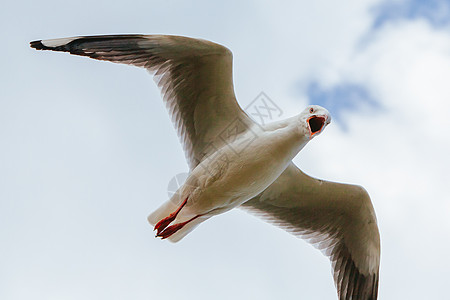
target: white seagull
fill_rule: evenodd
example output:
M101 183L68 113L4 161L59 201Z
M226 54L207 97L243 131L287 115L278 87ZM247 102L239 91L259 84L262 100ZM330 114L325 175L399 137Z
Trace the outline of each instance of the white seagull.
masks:
M232 76L232 55L229 49L209 41L178 36L158 35L104 35L33 41L29 44L35 49L61 51L97 59L143 67L153 73L183 145L190 170L190 175L174 196L149 216L148 220L155 228L157 237L177 242L202 222L213 216L237 207L247 210L301 238L305 238L331 259L339 299L377 300L380 257L380 240L375 213L370 199L365 189L359 186L324 181L310 177L301 171L292 161L297 154L309 141L322 132L332 119L327 110L319 106L309 106L297 116L281 121L261 126L252 121L237 103L234 92Z

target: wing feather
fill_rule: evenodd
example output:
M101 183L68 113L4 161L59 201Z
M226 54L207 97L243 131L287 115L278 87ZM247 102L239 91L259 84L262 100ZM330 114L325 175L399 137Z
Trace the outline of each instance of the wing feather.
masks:
M48 50L68 52L75 55L87 56L94 59L132 65L145 68L154 74L154 78L161 90L166 106L183 145L189 166L192 170L205 156L210 154L207 149L219 148L227 142L218 136L238 118L244 126L238 135L254 124L240 107L235 98L232 77L232 54L227 48L209 41L178 36L162 35L106 35L68 38L30 42L31 47L40 50ZM215 143L214 147L209 147L210 143Z
M328 182L315 179L301 172L292 162L281 176L261 194L242 205L242 208L276 225L297 236L305 239L319 249L328 256L332 264L334 279L338 293L339 299L350 300L377 300L379 270L380 248L380 239L374 210L367 192L359 186Z

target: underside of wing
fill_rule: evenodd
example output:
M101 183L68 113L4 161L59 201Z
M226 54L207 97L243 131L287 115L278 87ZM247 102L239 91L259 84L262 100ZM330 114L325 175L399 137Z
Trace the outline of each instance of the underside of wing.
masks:
M334 279L340 299L348 300L352 299L364 300L377 299L379 272L380 248L380 239L374 211L369 197L366 191L358 186L323 181L315 179L302 172L292 163L281 176L261 194L242 205L242 208L260 217L266 221L278 226L295 235L307 240L329 257L332 263Z
M193 169L204 157L237 136L229 136L229 127L237 135L245 131L253 125L252 121L242 110L235 99L232 76L232 54L228 49L220 45L204 40L178 36L162 35L103 35L34 41L30 43L31 47L40 50L47 50L67 52L96 59L132 65L145 68L155 75L155 79L162 92L167 107L175 127L182 142L190 168Z

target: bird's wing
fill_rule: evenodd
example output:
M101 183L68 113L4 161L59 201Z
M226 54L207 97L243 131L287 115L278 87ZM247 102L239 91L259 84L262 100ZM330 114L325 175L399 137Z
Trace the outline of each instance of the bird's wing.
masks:
M360 186L323 181L308 176L291 163L278 179L261 194L245 203L241 207L299 237L304 238L321 250L329 257L332 263L334 279L338 291L339 299L356 299L360 300L377 299L380 255L380 240L375 213L370 199L366 191Z
M30 46L39 50L48 50L68 52L72 54L90 57L94 59L126 64L145 68L155 75L155 80L160 88L165 102L175 127L182 142L189 165L192 170L206 155L214 152L229 139L234 138L254 124L240 107L235 99L232 76L232 54L227 48L209 41L178 36L158 35L107 35L105 36L92 36L33 41ZM230 136L230 132L234 132L234 136Z

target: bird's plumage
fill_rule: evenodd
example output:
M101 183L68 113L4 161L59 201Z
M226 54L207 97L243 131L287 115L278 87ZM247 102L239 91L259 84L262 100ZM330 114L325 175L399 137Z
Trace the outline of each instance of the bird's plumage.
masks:
M208 41L178 36L156 35L108 35L104 36L78 37L30 42L32 47L39 50L61 51L97 59L143 67L153 73L183 145L191 172L206 178L205 185L217 179L199 172L199 166L220 149L250 134L255 125L240 107L235 99L232 76L232 54L227 48ZM367 300L377 298L380 256L380 239L374 210L367 192L359 186L323 181L306 175L288 160L276 176L257 193L247 192L255 197L245 198L242 208L308 241L324 252L331 260L334 272L334 278L340 299ZM178 204L167 202L149 218L153 223L174 211ZM178 237L182 237L211 215L204 214L186 226ZM292 119L264 127L261 132L275 132L291 124ZM251 151L247 151L238 163L245 164L250 158ZM318 121L320 132L327 124L323 119ZM233 134L224 134L231 126ZM202 181L195 177L191 182ZM296 148L297 153L305 144ZM310 138L319 131L310 133ZM303 125L308 126L309 118ZM189 206L181 210L189 211ZM215 177L225 176L221 173ZM281 163L275 160L272 164Z
M66 52L95 59L131 65L145 68L153 74L156 81L161 90L166 105L184 148L187 160L191 170L207 155L222 145L216 138L231 124L237 119L247 127L254 124L237 103L234 92L232 76L232 55L230 50L225 47L209 41L178 36L162 35L106 35L48 40L31 42L31 47L40 50L49 50Z
M291 163L275 182L259 195L243 204L242 208L254 214L271 223L276 225L297 236L305 239L314 245L330 258L333 268L335 282L341 299L376 299L378 288L378 275L380 252L380 241L374 209L367 193L362 187L319 180L308 176Z

